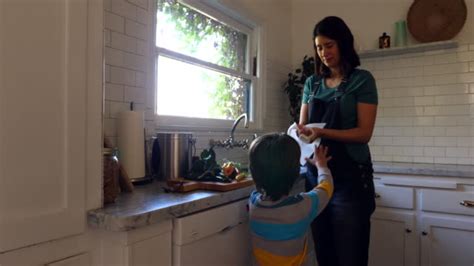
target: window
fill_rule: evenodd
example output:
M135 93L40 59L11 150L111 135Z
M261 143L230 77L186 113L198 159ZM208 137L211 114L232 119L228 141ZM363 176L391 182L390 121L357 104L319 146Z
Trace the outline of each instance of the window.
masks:
M229 120L233 120L244 112L252 119L253 117L258 76L257 69L257 40L255 31L252 27L238 22L233 18L204 3L204 1L189 1L193 6L173 0L157 0L156 30L156 112L159 118L168 117L168 121L175 121L181 119L198 118L216 122Z

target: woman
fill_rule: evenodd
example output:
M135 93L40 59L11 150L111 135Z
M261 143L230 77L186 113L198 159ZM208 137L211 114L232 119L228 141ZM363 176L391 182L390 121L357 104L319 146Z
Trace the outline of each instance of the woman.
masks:
M329 147L329 153L332 158L328 165L333 174L335 189L333 197L327 207L312 224L312 229L316 253L319 266L330 266L367 265L370 230L370 217L375 208L372 164L368 144L374 128L378 100L375 81L370 72L355 68L361 64L355 49L353 35L342 19L333 16L322 19L314 28L313 37L315 52L315 74L307 79L305 85L298 129L299 134L307 135L312 139L321 137L321 144ZM308 164L307 181L307 189L312 188L317 179L317 169ZM326 123L325 129L304 127L308 123L322 123Z

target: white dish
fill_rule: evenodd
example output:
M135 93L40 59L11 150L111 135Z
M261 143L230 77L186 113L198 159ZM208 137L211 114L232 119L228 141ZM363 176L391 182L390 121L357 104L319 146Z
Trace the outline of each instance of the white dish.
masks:
M321 139L320 138L316 138L313 142L309 143L307 142L303 139L298 136L297 131L297 125L298 124L294 123L287 129L287 134L296 140L300 147L301 153L300 161L300 165L305 165L306 163L306 159L304 158L308 158L312 156L314 152L315 147L318 147L320 143ZM312 123L310 124L306 124L305 127L314 128L323 128L327 124L325 123Z

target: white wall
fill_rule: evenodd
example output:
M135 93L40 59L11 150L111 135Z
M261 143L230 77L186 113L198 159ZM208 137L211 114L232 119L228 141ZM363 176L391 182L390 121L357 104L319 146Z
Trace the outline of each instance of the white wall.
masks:
M292 0L292 65L295 66L301 63L302 59L305 54L314 55L312 43L312 32L315 25L318 21L327 16L334 15L341 17L346 22L353 32L356 42L356 48L359 50L368 50L378 48L378 38L383 32L387 32L390 36L394 36L394 23L399 20L407 18L408 11L414 0ZM467 18L463 28L454 39L462 43L474 43L474 0L465 0L467 7ZM417 42L409 36L409 43Z
M371 71L376 79L379 96L379 105L374 136L369 144L375 161L412 162L421 163L457 164L474 165L474 44L466 44L454 49L441 50L362 60L362 67Z
M115 143L116 139L116 119L121 111L129 109L129 102L133 101L137 110L145 110L146 128L149 136L158 130L154 120L154 112L153 85L150 81L153 74L149 66L151 55L150 51L154 44L151 33L153 29L151 0L104 0L105 18L105 75L106 79L105 90L104 129L105 135ZM288 100L282 89L282 85L291 69L291 41L288 37L290 32L290 16L289 12L291 3L283 0L269 1L235 0L220 0L226 5L243 13L263 26L265 46L264 54L265 60L264 82L265 92L263 130L260 134L269 131L282 131L286 129L291 120L287 112ZM214 131L210 132L198 131L194 132L198 140L198 152L208 146L209 138L223 139L229 136L230 127L227 131ZM216 151L220 159L224 158L247 161L247 151L237 148L229 151L220 148ZM254 132L243 131L235 135L237 139L245 137Z

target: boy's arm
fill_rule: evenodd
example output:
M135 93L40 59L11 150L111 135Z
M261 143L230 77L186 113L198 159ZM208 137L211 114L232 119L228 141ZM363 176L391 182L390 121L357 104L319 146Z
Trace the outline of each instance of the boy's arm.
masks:
M312 190L307 193L311 200L311 207L310 216L312 220L323 211L332 196L334 188L333 187L333 180L332 175L330 171L327 167L318 167L318 184Z
M319 214L327 205L329 201L332 196L334 190L333 181L332 175L330 170L326 167L318 167L318 185L312 189L315 191L318 197L318 206L316 215L320 215Z

